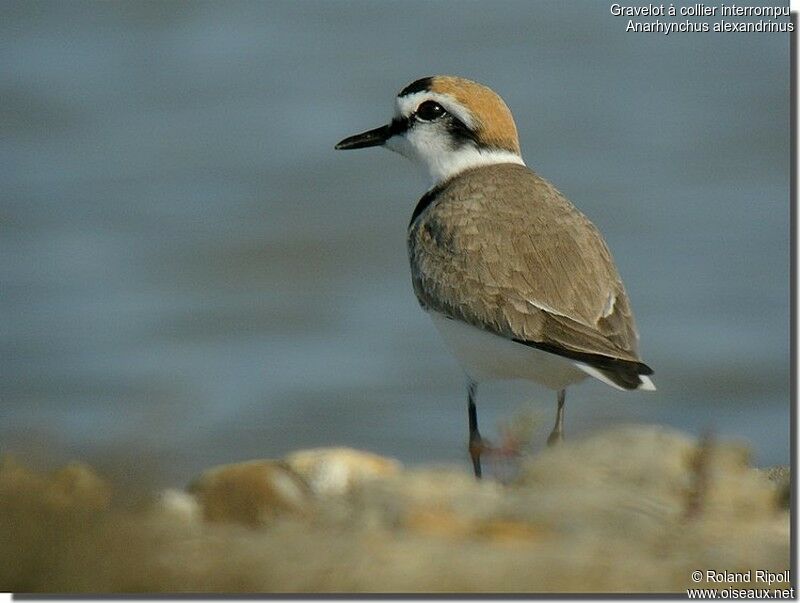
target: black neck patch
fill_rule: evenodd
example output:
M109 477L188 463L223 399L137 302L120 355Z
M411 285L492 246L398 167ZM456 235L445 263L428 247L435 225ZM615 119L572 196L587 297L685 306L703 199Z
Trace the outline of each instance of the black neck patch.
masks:
M418 202L412 214L408 227L410 228L418 217L435 201L446 182L444 182L435 186L425 193L421 199Z

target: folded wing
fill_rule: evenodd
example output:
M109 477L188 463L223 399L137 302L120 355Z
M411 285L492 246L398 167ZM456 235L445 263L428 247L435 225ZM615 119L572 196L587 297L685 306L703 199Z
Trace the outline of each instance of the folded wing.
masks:
M619 376L623 387L630 388L639 385L638 375L653 372L638 359L636 327L626 293L608 249L596 227L550 184L522 165L500 164L466 171L424 196L409 229L409 249L415 294L424 307L524 344L565 356Z

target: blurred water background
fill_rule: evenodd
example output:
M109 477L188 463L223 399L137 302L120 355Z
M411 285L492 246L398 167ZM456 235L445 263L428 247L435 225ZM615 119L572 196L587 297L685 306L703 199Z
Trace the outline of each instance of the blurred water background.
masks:
M299 447L338 445L362 447L412 463L466 463L466 415L462 375L413 297L405 252L405 224L427 184L411 164L385 151L333 152L337 140L387 121L395 92L417 77L450 72L485 82L501 93L516 115L525 159L597 223L613 251L637 315L643 358L656 369L657 394L621 393L595 382L570 389L567 406L567 437L624 422L656 422L697 433L707 428L751 443L757 464L786 463L789 455L789 42L787 34L625 34L625 19L610 16L607 2L393 2L304 0L300 2L2 2L0 80L2 373L0 377L0 450L45 463L81 457L120 477L180 484L209 464L280 455ZM554 416L555 395L532 384L498 384L482 387L479 408L485 433L527 406L541 418L534 445L541 445Z

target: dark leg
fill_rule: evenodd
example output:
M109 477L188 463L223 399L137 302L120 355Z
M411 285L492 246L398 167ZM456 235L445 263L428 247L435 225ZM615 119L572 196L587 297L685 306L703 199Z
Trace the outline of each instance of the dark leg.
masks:
M558 391L557 400L557 414L555 426L549 436L547 441L548 447L562 442L564 438L563 431L564 410L565 400L565 389L563 389Z
M475 382L468 380L468 406L469 428L469 452L472 460L475 477L480 479L482 474L480 458L483 447L483 442L478 429L477 416L475 401L477 386Z

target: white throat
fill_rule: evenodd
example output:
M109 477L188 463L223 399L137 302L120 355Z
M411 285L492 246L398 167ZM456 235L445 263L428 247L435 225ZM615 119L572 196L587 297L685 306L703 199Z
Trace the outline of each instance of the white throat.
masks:
M388 140L385 146L390 149L416 162L426 169L434 186L468 169L481 166L505 163L525 164L519 155L510 151L497 149L481 149L471 145L466 145L456 148L452 148L450 141L432 133L412 129L407 136L395 136Z
M493 149L480 150L472 147L468 147L426 162L430 177L434 186L468 169L489 165L506 163L525 164L521 157L515 153L503 150Z

